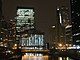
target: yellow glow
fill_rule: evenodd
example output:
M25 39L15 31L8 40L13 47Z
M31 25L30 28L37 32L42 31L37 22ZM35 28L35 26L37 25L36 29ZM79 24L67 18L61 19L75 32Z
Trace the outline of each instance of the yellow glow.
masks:
M66 60L69 60L69 57L67 57Z
M59 60L62 60L62 57L59 57Z
M48 60L49 57L47 56L28 56L24 55L23 57L22 55L22 60L38 60L36 59L43 60Z
M68 46L68 44L65 45Z
M17 44L14 44L14 46L17 46Z
M59 44L60 48L62 45L63 44Z
M70 47L73 45L69 44Z
M22 52L49 52L49 50L22 50Z
M22 48L20 47L19 47L20 49Z

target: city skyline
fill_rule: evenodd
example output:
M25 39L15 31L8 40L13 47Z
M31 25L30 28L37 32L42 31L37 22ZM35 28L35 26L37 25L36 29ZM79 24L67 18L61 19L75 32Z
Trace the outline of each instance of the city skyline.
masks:
M24 1L19 1L21 0L14 1L16 0L12 1L8 0L8 1L3 0L2 3L3 1L3 14L6 21L7 19L7 21L11 19L15 20L14 19L14 18L16 15L16 9L18 6L25 7L33 7L35 12L35 17L36 27L37 29L43 31L41 32L45 32L45 41L48 42L49 42L51 38L50 39L51 34L50 33L52 29L51 27L53 27L51 26L56 24L56 9L60 4L60 6L65 5L65 6L69 6L69 1L68 0L66 1L61 0L59 1L55 1L57 0L53 1L54 0L49 1L44 1L46 0L42 1L36 1L38 0L33 1L29 0L30 1L27 0L26 2ZM61 5L62 2L64 4Z
M33 60L37 60L35 59L44 60L71 60L79 60L80 58L80 25L79 21L80 17L80 1L78 0L57 0L59 1L55 0L42 0L44 1L38 0L40 1L34 0L33 1L31 0L0 0L0 55L1 53L0 59L4 60L8 59L7 60L11 59L9 60L26 60L24 59Z

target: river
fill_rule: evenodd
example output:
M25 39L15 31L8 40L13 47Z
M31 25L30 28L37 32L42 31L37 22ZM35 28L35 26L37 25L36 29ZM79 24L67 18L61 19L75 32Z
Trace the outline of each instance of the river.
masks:
M24 55L23 57L22 55L22 60L55 60L54 58L50 59L49 58L49 56L28 56ZM57 60L72 60L74 59L70 59L69 57L58 57Z

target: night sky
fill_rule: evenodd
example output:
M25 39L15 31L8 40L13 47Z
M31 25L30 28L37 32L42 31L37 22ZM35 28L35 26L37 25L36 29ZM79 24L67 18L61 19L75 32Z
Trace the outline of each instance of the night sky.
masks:
M41 30L39 31L45 32L45 39L46 37L45 41L48 41L46 42L50 41L50 39L51 33L50 35L51 30L51 26L56 24L56 7L59 6L64 6L62 5L67 6L69 6L69 0L2 0L3 2L3 14L6 21L11 20L9 19L14 19L14 18L16 15L16 9L18 6L25 7L33 7L35 10L34 9L35 13L35 17L36 29Z

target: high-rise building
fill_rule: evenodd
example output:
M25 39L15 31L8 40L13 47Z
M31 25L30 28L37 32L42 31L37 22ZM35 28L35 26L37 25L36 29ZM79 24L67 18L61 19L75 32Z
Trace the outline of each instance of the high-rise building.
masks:
M34 18L34 9L32 8L18 7L17 11L16 24L16 41L18 41L20 46L22 46L22 49L37 49L42 48L43 50L44 41L44 37L43 39L44 35L44 34L39 31L35 29Z
M70 3L71 7L71 14L72 26L72 31L73 39L73 43L76 44L80 45L80 0L70 0L71 5Z
M15 22L12 20L11 20L8 22L7 22L3 19L1 19L0 22L0 46L11 47L11 49L15 42L16 33L15 26Z
M16 24L15 20L13 20L11 19L8 23L7 28L8 34L7 32L8 36L8 43L10 46L8 47L12 47L16 42L15 43L16 39Z
M34 29L34 9L32 8L18 7L17 10L16 23L16 41L19 41L24 39L25 38L21 36L24 34L25 36L29 33L26 32L31 29Z
M7 47L8 45L8 33L7 26L8 26L7 22L2 19L1 21L0 19L0 46L2 46Z
M70 18L69 9L68 7L62 6L61 8L62 20L62 24L64 28L65 41L66 44L72 44L72 27Z
M16 20L17 24L16 26L17 32L21 32L27 30L35 28L34 27L34 9L32 8L19 7L17 9L17 18L16 16L17 22Z
M64 45L68 44L72 44L72 28L71 21L69 17L70 17L69 10L70 9L64 6L60 6L62 7L58 7L57 10L57 24L56 28L57 32L56 31L57 35L57 39L58 41L56 42L63 44Z

